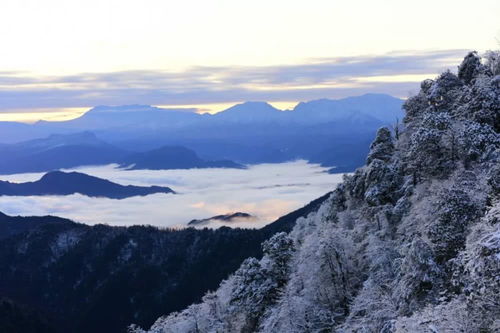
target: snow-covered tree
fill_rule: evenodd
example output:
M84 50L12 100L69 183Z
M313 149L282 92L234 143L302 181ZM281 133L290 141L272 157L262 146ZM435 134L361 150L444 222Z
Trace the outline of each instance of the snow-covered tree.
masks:
M491 319L500 317L500 225L496 224L492 225L490 223L494 221L497 222L500 217L500 209L493 209L485 218L488 223L479 226L475 229L469 242L468 242L466 251L462 254L463 274L457 275L464 289L470 309L475 311L485 321L491 324Z
M500 51L487 51L485 55L486 65L493 75L500 75Z
M415 236L412 242L401 249L401 257L398 261L397 268L397 276L394 283L395 285L394 294L398 304L397 308L399 313L404 315L411 313L428 302L433 302L436 300L439 287L442 282L442 270L436 261L435 255L430 245L418 236Z
M293 253L294 248L292 239L285 233L278 233L262 244L264 256L261 262L254 258L247 259L234 275L234 286L231 293L232 297L230 302L232 315L242 317L242 323L241 332L253 332L258 326L265 309L276 301L282 288L285 284L288 278L289 266L289 261Z
M476 122L468 122L463 131L461 138L461 147L463 151L464 158L467 161L474 161L479 159L482 157L488 158L491 153L500 148L500 137L491 126L484 124L480 124Z
M494 69L497 59L490 55L484 63L476 53L470 53L459 67L458 76L448 71L433 80L424 81L418 94L405 101L405 129L398 138L393 138L388 128L379 130L367 160L367 165L344 177L344 181L317 210L298 220L290 234L279 234L263 244L264 255L261 260L249 259L209 297L182 312L159 319L149 332L327 332L352 333L437 332L491 333L500 331L500 145L500 78Z
M435 112L451 111L454 106L454 103L460 92L463 86L463 82L453 73L449 71L446 71L439 76L435 81L433 81L428 91L427 96L430 103L431 110Z
M470 52L464 59L458 69L458 78L462 80L467 84L469 84L478 76L487 72L487 67L481 63L481 59L477 52Z
M393 203L395 189L398 184L399 178L395 169L392 165L389 165L381 160L375 158L367 168L365 174L365 186L364 184L365 191L364 198L367 203L372 206L381 205L388 203Z
M385 127L378 129L375 139L372 143L370 147L370 151L367 158L367 164L369 164L375 159L377 159L385 162L389 162L392 156L394 150L394 146L392 137L391 133L389 129Z
M430 227L428 235L432 242L436 256L441 261L445 261L455 257L459 250L463 248L465 243L467 227L473 223L480 215L481 212L478 203L463 190L458 188L444 189L436 206L436 220Z

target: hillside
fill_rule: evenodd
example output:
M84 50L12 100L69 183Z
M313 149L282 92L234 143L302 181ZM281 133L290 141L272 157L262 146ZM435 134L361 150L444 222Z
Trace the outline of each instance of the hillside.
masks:
M80 133L51 135L41 139L36 139L18 143L0 146L0 174L9 174L33 172L45 172L65 168L70 168L87 165L102 165L118 162L130 153L126 151L118 148L99 139L92 132L78 132Z
M180 230L164 230L149 226L115 227L103 225L90 226L51 216L39 217L12 217L0 213L0 272L0 295L10 300L0 301L0 318L5 326L0 322L1 333L26 332L40 333L93 332L125 332L128 325L133 322L149 327L158 316L183 309L191 303L200 301L204 293L214 289L249 256L262 257L260 243L277 232L290 230L298 216L304 216L318 207L318 200L258 230L232 229L225 227L215 230L210 229L196 230L192 228ZM41 329L29 331L33 326Z
M46 172L54 170L72 168L81 166L115 164L132 169L152 169L157 170L166 169L213 168L217 167L226 168L244 168L244 166L229 160L206 160L199 157L193 150L180 146L165 146L145 152L134 152L119 148L100 139L94 133L86 131L72 134L54 134L47 137L13 144L0 145L0 174L9 174L33 172Z
M156 193L174 193L174 191L168 187L152 186L147 187L128 185L126 186L114 183L107 180L76 172L72 172L68 173L59 171L54 171L46 174L37 181L22 183L13 183L0 180L0 196L32 196L55 195L69 195L77 193L91 197L103 197L115 199L122 199L135 196L144 196Z
M248 258L233 275L222 283L218 290L206 294L201 303L192 305L183 311L159 318L148 332L471 332L500 332L500 146L500 56L492 53L482 62L477 53L469 53L459 67L458 76L448 71L431 80L422 81L420 92L406 101L404 107L406 114L403 126L392 131L382 127L371 145L366 164L344 180L321 206L305 218L299 218L290 233L278 233L262 244L263 258ZM131 326L131 332L145 332L137 326Z

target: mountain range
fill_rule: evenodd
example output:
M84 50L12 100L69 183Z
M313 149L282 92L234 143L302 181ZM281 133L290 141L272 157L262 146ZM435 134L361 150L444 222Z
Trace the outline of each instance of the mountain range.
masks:
M69 195L77 193L91 197L103 197L115 199L122 199L134 196L144 196L156 193L174 193L174 191L168 187L152 186L146 187L129 185L125 186L111 182L107 180L76 172L72 172L68 173L59 171L54 171L46 174L38 181L22 183L13 183L4 181L0 181L0 196L32 196L55 195Z
M303 159L326 166L335 167L337 172L353 170L362 164L372 138L379 127L393 124L404 116L401 110L402 100L387 95L368 94L360 96L336 100L325 99L300 103L292 110L281 111L264 102L248 102L239 104L215 114L199 114L179 109L163 109L146 105L110 106L97 106L74 120L54 122L41 121L31 125L5 122L0 122L0 153L6 160L0 164L0 173L47 171L60 167L95 164L115 163L122 164L119 159L135 154L147 153L151 155L162 147L182 147L195 151L200 159L240 167L244 164L269 163ZM16 153L11 157L7 151L24 150L23 145L30 145L44 138L78 135L91 131L102 144L60 146L54 151L44 151L39 155Z
M0 156L4 157L0 161L0 174L8 174L32 172L45 172L53 170L72 168L79 166L117 164L124 168L133 169L179 169L219 167L224 168L244 168L244 166L228 160L212 161L203 160L193 151L184 147L174 146L165 146L149 151L138 153L130 152L98 139L93 133L88 131L71 134L53 134L46 138L32 140L20 143L0 145Z

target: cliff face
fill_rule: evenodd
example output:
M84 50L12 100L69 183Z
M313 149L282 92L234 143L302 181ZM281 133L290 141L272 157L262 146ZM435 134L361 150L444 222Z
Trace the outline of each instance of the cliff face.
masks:
M500 122L500 74L498 53L491 52L483 61L476 53L468 54L458 69L458 75L446 71L435 79L422 82L420 93L407 100L404 106L406 114L403 124L392 129L380 129L372 145L366 165L344 180L318 209L304 218L299 218L291 233L278 233L263 244L264 257L260 260L250 258L214 292L206 294L202 303L193 305L183 311L158 319L148 332L458 332L498 332L500 328ZM140 328L132 326L130 331L143 332Z

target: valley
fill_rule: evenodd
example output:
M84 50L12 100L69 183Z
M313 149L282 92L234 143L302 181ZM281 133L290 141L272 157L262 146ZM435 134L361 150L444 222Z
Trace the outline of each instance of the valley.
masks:
M3 212L10 215L55 215L90 224L106 223L110 225L125 226L139 224L146 224L161 227L185 228L189 221L241 211L254 215L255 219L238 222L237 227L258 228L328 192L342 180L342 174L329 174L327 168L301 161L286 163L251 165L244 169L225 169L217 168L178 170L127 170L119 168L115 165L91 167L83 167L65 171L75 171L121 184L139 186L161 186L173 189L176 195L159 193L146 196L136 196L120 200L104 198L94 198L78 194L59 196L0 196L0 207ZM0 180L14 182L31 182L41 178L44 173L26 173L0 176Z

